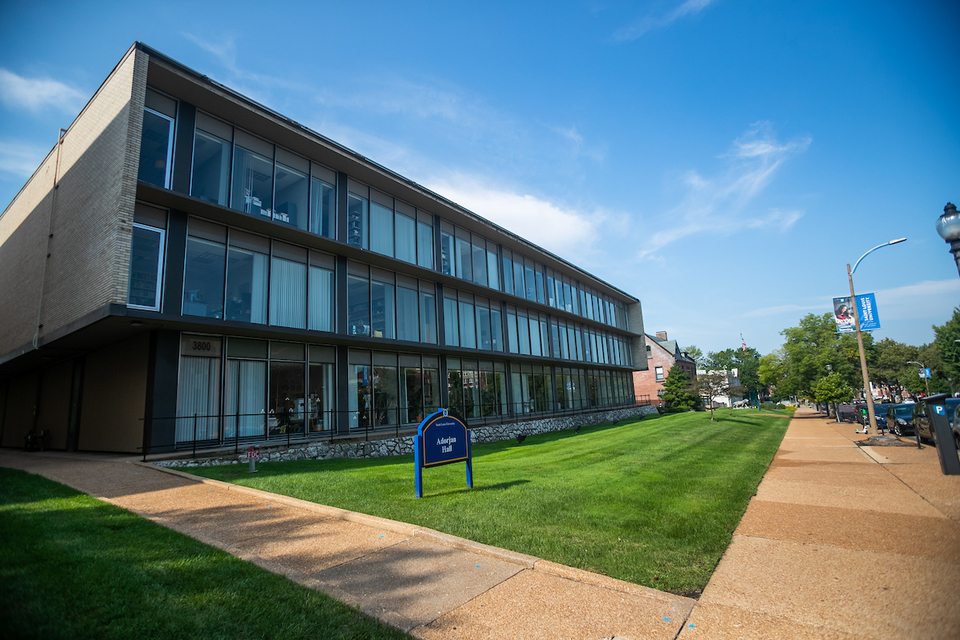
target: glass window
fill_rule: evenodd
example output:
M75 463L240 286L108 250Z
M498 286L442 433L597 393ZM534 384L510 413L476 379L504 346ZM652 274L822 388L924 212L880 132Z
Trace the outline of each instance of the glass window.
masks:
M309 271L309 328L312 330L334 332L334 310L335 306L334 299L335 274L333 270L311 265Z
M497 351L503 351L504 349L503 339L502 318L500 310L494 306L490 310L491 338L492 344L492 350Z
M398 369L394 366L375 366L373 370L374 390L374 426L399 424L398 392Z
M442 229L441 230L441 272L448 275L454 275L454 238L452 234Z
M224 438L249 437L263 437L266 413L267 365L266 360L243 360L231 358L227 362L227 369L224 388ZM231 345L235 339L230 339Z
M477 339L476 326L474 312L474 305L468 301L462 300L459 303L460 337L460 346L467 348L477 348Z
M198 125L195 136L191 194L199 199L224 206L228 206L229 170L230 164L231 142L215 135L201 130Z
M541 317L539 321L539 325L540 337L543 354L545 356L549 356L550 350L549 343L548 326L545 318ZM534 326L531 330L537 330Z
M275 361L270 362L270 374L268 398L268 427L270 435L297 433L303 433L305 428L305 365L301 362Z
M425 343L437 344L437 324L435 294L430 292L421 290L420 295L420 340Z
M348 404L350 428L365 428L371 425L371 408L370 404L371 394L371 366L364 364L352 364L348 366L350 370Z
M507 256L507 252L504 251L503 263L504 285L504 291L510 295L514 295L513 267L513 263L511 258Z
M490 308L477 304L475 309L476 313L476 319L478 343L478 348L485 350L493 350L490 322Z
M278 162L276 168L276 206L273 215L274 220L305 230L308 229L309 216L308 207L308 175Z
M524 274L523 260L522 257L515 256L513 267L514 274L513 275L515 294L519 297L524 297L525 293Z
M217 357L205 357L201 355L182 355L180 361L177 415L175 438L177 442L187 442L217 439L219 435L220 389L220 348L210 351ZM184 339L191 339L196 342L220 344L220 340L204 336L193 338L184 335Z
M423 221L417 220L417 264L422 267L430 269L434 269L434 240L433 227Z
M352 193L348 193L347 230L347 240L348 244L361 247L365 249L369 247L369 237L368 233L369 223L369 201L365 198Z
M512 353L519 353L519 347L517 327L517 318L516 313L509 311L507 313L508 349Z
M412 341L419 341L418 293L415 289L411 289L403 286L398 286L397 291L397 337L399 340Z
M169 189L170 182L174 119L149 108L145 108L144 112L138 171L138 180Z
M224 275L226 250L225 244L195 237L187 237L182 314L214 318L223 318Z
M424 358L423 379L424 405L424 416L429 415L437 410L440 405L440 375L438 367L427 367L427 358Z
M498 260L496 251L489 248L488 244L487 255L488 285L495 290L500 290L499 272L498 265Z
M349 335L370 335L370 284L368 278L353 275L349 275L347 285L348 311L347 326Z
M471 254L471 245L469 240L457 237L456 240L456 277L469 281L473 281L473 274Z
M476 363L474 362L469 370L466 365L462 371L463 389L463 415L467 418L473 418L480 417L481 412L480 399L480 385L479 372L476 368Z
M164 230L133 223L127 305L131 307L159 311L161 302L161 291L163 268Z
M571 285L572 311L575 314L580 315L580 311L578 303L579 297L579 292L575 285Z
M545 303L544 290L544 278L543 267L537 263L536 268L536 298L538 302L542 304Z
M547 302L550 307L556 307L555 283L552 274L548 269L546 279Z
M528 318L524 315L518 315L518 331L519 349L521 354L530 355L530 344L529 323Z
M308 431L313 432L329 431L335 428L334 423L334 408L336 385L334 374L334 365L326 363L311 363L308 368L309 376L309 388L308 405L306 409L307 417Z
M412 218L398 213L395 220L396 224L396 257L400 260L410 263L416 263L416 221Z
M450 407L465 416L465 410L464 406L462 382L462 371L458 368L453 368L448 360L448 397Z
M476 284L487 286L486 261L486 254L485 247L477 244L472 244L472 264L473 280Z
M235 149L233 175L232 207L250 214L261 215L272 219L272 206L273 160L252 150L244 148L238 144Z
M372 200L370 206L370 247L372 251L389 256L394 256L394 211Z
M275 325L302 329L306 329L307 264L281 257L275 254L271 261L270 296L270 324Z
M445 344L451 346L459 346L459 327L457 307L457 300L454 298L444 297L443 301L444 305L444 316Z
M538 300L537 299L536 287L537 285L532 261L525 260L525 266L524 270L525 280L525 295L527 300L534 301Z
M534 317L529 318L530 340L530 351L531 355L539 356L543 355L541 348L541 344L538 320Z
M383 281L374 280L371 284L371 300L372 336L376 338L396 339L396 317L394 285Z
M226 289L226 319L230 320L265 324L267 320L268 255L248 248L235 246L231 243L228 251Z
M419 423L425 416L423 405L423 386L421 370L419 367L403 367L401 371L400 400L400 420L402 424Z
M310 231L329 238L335 238L336 216L336 190L334 185L314 177L311 182Z

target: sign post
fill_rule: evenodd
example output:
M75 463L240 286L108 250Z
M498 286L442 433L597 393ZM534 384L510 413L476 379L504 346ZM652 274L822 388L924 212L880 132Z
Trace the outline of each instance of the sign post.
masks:
M462 418L458 415L445 409L441 409L428 416L420 423L415 440L415 486L416 498L423 498L422 468L461 462L466 462L466 480L468 489L473 487L472 457L470 441L470 432Z

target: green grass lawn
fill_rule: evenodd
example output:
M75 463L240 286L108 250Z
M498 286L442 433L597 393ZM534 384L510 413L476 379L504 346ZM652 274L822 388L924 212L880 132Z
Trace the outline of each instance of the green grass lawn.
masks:
M529 437L519 446L515 440L474 446L474 489L467 490L463 463L424 470L424 499L415 499L413 457L261 463L257 475L246 474L246 466L190 468L192 473L310 501L432 528L443 532L674 593L695 594L705 586L782 439L789 420L737 411L730 418L725 410L711 423L709 413L686 413L584 428L577 436L570 430Z
M384 638L408 638L405 634L385 626L336 601L133 514L43 478L20 471L0 468L0 638L205 638Z

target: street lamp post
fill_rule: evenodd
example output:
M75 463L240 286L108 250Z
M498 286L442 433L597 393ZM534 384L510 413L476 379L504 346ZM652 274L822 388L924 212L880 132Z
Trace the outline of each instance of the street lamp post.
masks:
M856 262L852 270L848 262L847 271L850 290L850 295L854 310L855 328L857 339L864 391L867 403L869 423L868 427L874 434L878 434L872 394L869 382L869 377L865 355L859 317L859 306L857 302L852 276L859 264L867 255L880 248L904 242L907 238L899 238L877 246L864 253Z
M907 364L918 364L921 368L921 374L925 381L926 387L926 395L928 396L930 395L929 384L929 380L926 376L925 367L923 363L915 361L908 361Z
M937 221L936 228L938 233L950 246L950 251L954 255L958 270L960 274L960 214L957 210L955 205L949 202L944 208L944 212Z

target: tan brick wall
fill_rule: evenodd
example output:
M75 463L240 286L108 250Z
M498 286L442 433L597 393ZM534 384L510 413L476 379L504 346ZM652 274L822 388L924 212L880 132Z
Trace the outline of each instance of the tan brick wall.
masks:
M52 235L45 276L41 336L65 325L109 303L126 304L129 257L146 78L147 55L132 49L118 65L65 135L62 143L59 183L52 222Z
M39 294L46 248L56 153L56 148L48 156L0 218L0 357L31 342L38 324Z

